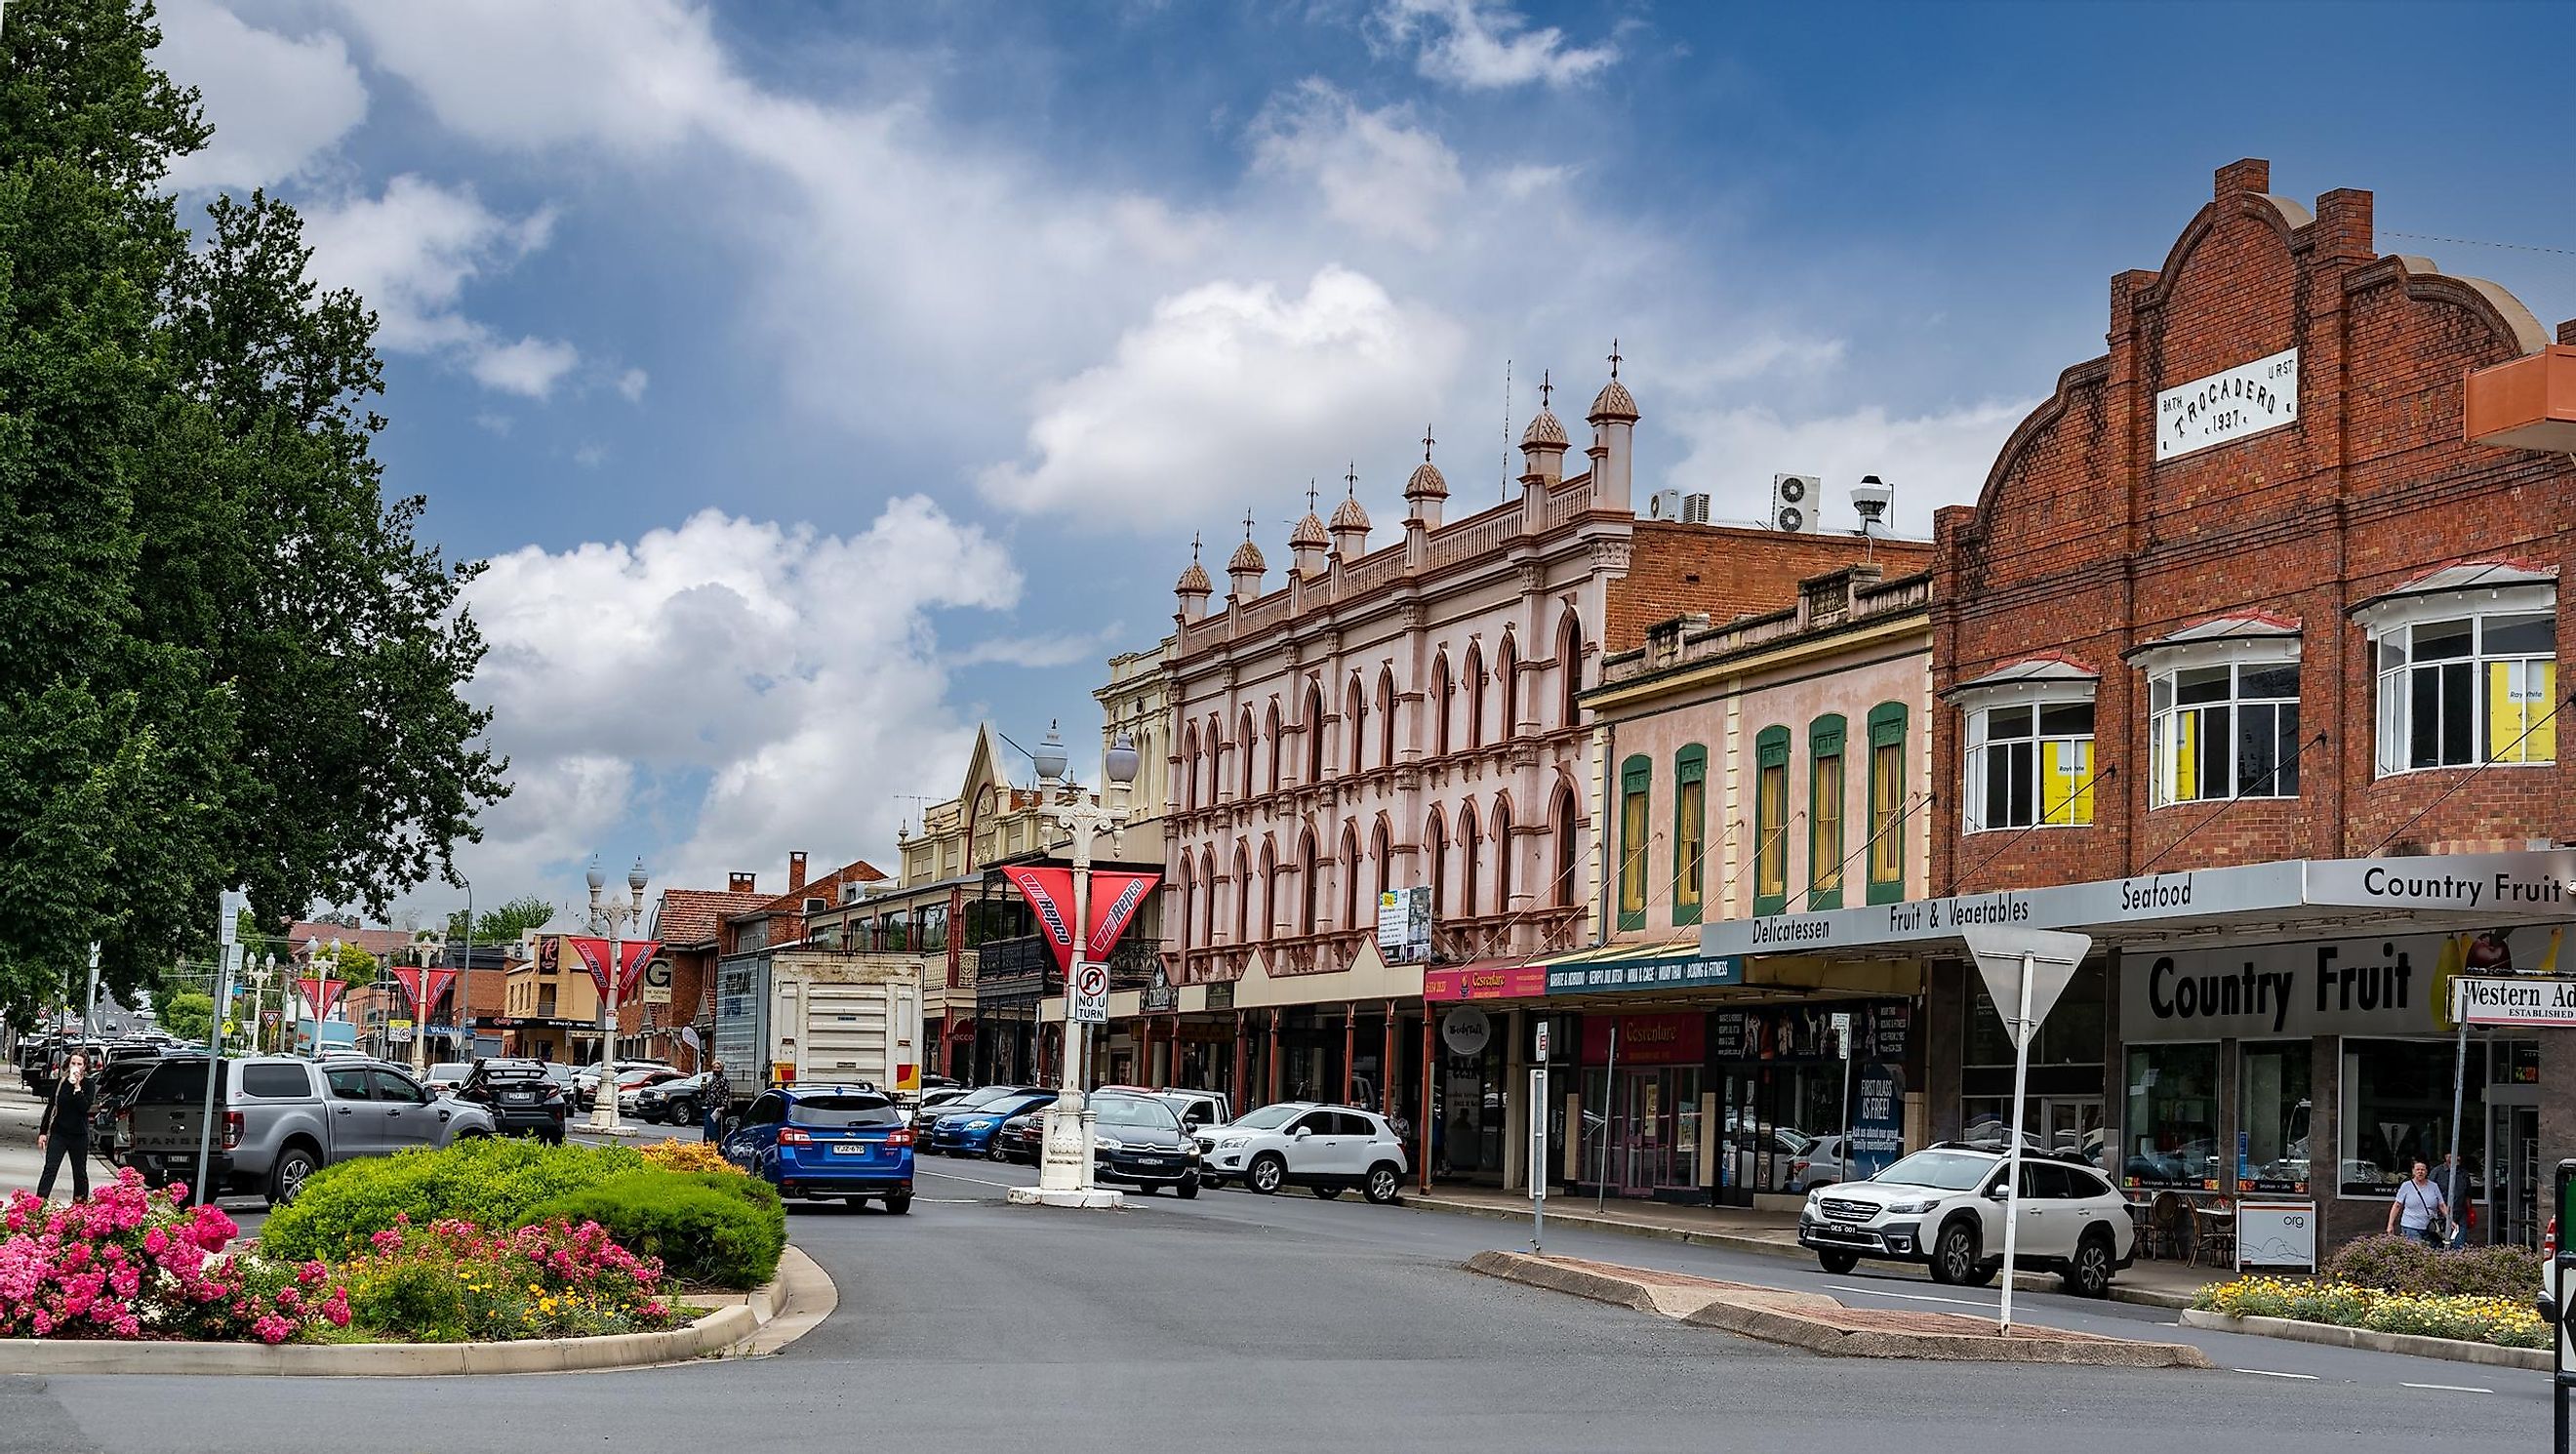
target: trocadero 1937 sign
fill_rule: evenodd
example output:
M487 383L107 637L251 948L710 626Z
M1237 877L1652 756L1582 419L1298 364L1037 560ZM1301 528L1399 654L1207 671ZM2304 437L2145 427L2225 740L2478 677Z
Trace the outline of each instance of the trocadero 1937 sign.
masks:
M2298 351L2295 347L2158 393L2156 397L2156 459L2160 463L2296 421L2298 413Z

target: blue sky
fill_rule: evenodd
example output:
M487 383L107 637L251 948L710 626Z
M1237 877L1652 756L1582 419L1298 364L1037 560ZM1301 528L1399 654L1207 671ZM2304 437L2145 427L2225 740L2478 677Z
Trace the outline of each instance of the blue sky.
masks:
M165 64L204 91L217 143L172 179L184 199L267 185L305 209L322 276L361 289L383 317L389 484L430 496L429 532L455 554L495 561L473 598L495 650L477 684L520 787L462 859L481 896L572 892L587 853L646 858L661 882L713 884L731 867L778 875L787 850L887 861L906 795L953 792L976 719L1028 741L1057 715L1084 741L1103 658L1160 636L1193 529L1227 553L1249 508L1275 561L1312 477L1334 490L1349 467L1386 540L1426 419L1462 509L1494 497L1542 368L1581 409L1617 336L1641 410L1639 482L1713 491L1721 516L1751 517L1774 470L1885 475L1908 531L1975 491L1999 441L2062 368L2100 351L2110 274L2157 263L2226 160L2269 156L2277 191L2376 190L2381 245L2508 285L2548 324L2576 313L2576 254L2397 237L2576 248L2559 90L2497 61L2576 51L2569 6L1731 6L1326 0L1305 4L737 4L164 0Z

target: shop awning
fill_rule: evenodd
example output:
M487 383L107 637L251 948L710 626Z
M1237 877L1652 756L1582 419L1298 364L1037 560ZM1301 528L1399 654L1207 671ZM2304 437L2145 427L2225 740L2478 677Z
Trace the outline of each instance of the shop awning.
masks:
M1964 952L1964 930L1981 926L2080 931L2103 946L2141 947L2296 940L2362 932L2468 932L2511 925L2576 921L2576 848L2520 852L2284 861L1890 903L1866 907L1718 921L1703 927L1699 946L1706 955L1798 955L1849 958Z

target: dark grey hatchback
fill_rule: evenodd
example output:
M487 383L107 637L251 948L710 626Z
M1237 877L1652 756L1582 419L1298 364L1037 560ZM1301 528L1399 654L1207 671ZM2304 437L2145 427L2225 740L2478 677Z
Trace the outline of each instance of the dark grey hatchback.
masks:
M1198 1195L1201 1150L1195 1138L1184 1132L1172 1106L1157 1098L1113 1093L1094 1093L1088 1098L1094 1121L1096 1179L1103 1182L1128 1184L1148 1193L1159 1187L1171 1187L1184 1199Z

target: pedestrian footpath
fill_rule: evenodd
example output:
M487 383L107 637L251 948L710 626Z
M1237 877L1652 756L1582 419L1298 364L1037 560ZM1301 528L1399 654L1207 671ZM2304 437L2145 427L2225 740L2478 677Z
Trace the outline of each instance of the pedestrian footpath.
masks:
M1548 1199L1545 1216L1550 1226L1675 1241L1813 1262L1815 1254L1797 1243L1795 1213L1612 1200L1597 1206L1591 1198L1558 1196ZM2202 1286L2234 1277L2234 1270L2143 1258L2118 1274L2110 1294L2115 1300L2173 1309L2187 1308ZM1429 1195L1408 1195L1408 1206L1490 1218L1527 1220L1531 1204L1524 1195L1480 1188L1440 1187ZM2055 1288L2056 1278L2023 1273L2017 1286Z

